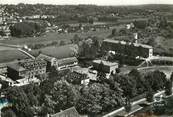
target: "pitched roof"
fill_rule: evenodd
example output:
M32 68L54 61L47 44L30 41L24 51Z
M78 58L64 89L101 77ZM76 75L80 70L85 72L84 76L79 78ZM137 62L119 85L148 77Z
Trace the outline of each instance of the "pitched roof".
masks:
M55 57L51 57L43 54L40 54L37 58L37 59L41 59L51 62L51 60Z
M72 107L63 111L50 116L51 117L80 117L79 114L75 108L76 107Z
M59 66L60 65L66 65L71 63L78 62L78 61L76 57L70 57L66 58L60 59L57 60Z
M17 63L11 63L13 64L9 64L8 67L13 69L17 71L22 71L27 70L21 66Z

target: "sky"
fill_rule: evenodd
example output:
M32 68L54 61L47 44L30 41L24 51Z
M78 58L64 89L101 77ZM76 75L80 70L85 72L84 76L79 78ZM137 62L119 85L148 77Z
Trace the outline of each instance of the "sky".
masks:
M173 4L173 0L0 0L0 4L14 4L23 3L34 4L38 3L51 4L61 5L78 4L87 4L102 5L133 5L148 4Z

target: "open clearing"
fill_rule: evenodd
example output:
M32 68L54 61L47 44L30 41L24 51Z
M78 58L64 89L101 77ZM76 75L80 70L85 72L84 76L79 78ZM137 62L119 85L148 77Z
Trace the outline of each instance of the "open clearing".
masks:
M0 51L5 50L10 50L14 49L14 48L2 46L0 44Z
M111 32L112 29L107 29L109 30L102 30L92 31L81 33L74 33L60 34L56 32L51 33L47 33L45 36L35 37L19 38L17 38L13 37L8 40L0 40L0 43L11 44L21 45L26 44L32 44L41 43L45 44L49 43L53 41L58 41L63 40L67 42L71 41L69 40L72 39L75 34L77 34L82 37L95 36L102 37L100 38L105 38L112 33Z

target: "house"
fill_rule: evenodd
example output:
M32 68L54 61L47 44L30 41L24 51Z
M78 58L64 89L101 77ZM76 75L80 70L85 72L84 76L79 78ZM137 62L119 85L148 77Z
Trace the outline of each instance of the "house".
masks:
M7 65L7 76L11 78L11 79L17 81L15 80L24 79L31 79L37 76L38 75L40 75L46 73L46 61L45 61L41 59L35 59L37 60L29 59L25 59L18 61Z
M116 70L119 66L120 65L116 62L112 62L101 60L93 60L93 69L95 69L95 70L104 72L110 74L111 72L116 73Z
M80 116L76 109L74 108L76 107L72 107L70 108L60 112L53 115L50 115L50 117L80 117Z

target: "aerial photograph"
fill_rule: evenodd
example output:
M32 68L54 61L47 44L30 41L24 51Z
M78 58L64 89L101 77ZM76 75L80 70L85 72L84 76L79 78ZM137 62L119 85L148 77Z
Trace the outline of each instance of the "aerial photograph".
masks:
M0 117L173 117L173 0L0 0Z

